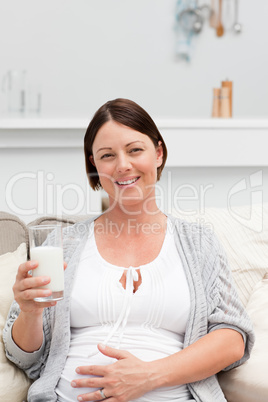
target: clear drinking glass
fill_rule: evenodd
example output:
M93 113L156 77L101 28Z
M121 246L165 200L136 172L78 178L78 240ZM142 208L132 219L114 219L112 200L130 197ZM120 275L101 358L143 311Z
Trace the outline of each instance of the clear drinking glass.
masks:
M8 108L8 112L15 113L24 113L25 111L26 86L27 76L27 72L24 70L8 70L4 76L2 82L2 89L7 95Z
M38 226L29 226L30 254L31 260L35 260L38 261L38 267L32 271L33 276L49 276L51 279L50 283L39 288L46 289L51 289L52 292L51 296L34 298L34 300L40 302L55 301L63 299L64 291L64 274L63 259L62 236L62 229L61 225L38 225Z

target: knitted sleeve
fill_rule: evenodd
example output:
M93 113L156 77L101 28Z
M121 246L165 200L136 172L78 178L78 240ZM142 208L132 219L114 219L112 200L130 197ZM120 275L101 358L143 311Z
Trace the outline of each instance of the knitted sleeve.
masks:
M204 263L204 270L210 271L210 275L206 274L206 278L210 278L206 282L206 290L208 306L208 332L223 328L230 328L240 332L244 339L245 345L245 352L243 358L224 369L228 370L241 364L249 358L255 339L251 322L248 315L241 302L237 293L230 268L229 267L226 255L215 235L212 235L210 242L211 245L210 250Z
M44 338L43 343L39 350L31 353L26 352L21 349L17 346L13 340L12 335L12 327L20 312L19 305L14 301L11 306L3 332L3 339L7 358L17 366L23 370L27 375L31 379L37 379L40 375L43 369L48 355L50 344L51 336L50 325L51 317L53 314L52 308L45 308L43 316L43 326Z

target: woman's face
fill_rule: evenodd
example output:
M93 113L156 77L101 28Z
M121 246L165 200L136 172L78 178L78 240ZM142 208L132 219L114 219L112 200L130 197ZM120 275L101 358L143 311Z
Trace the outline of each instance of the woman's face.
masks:
M162 165L163 157L163 153L161 144L156 148L151 140L148 136L128 127L114 121L110 120L103 125L99 130L93 143L91 161L97 169L102 187L108 194L110 198L123 205L131 205L143 201L154 194L154 188L157 178L157 168Z

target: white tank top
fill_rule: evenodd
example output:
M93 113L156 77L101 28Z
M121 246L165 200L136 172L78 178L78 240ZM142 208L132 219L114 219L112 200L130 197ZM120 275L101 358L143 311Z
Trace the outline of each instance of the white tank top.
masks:
M145 361L151 361L165 357L182 350L185 331L190 309L190 296L187 282L180 258L174 242L172 222L168 220L165 238L159 255L150 263L136 267L120 267L109 263L99 254L94 237L94 221L91 226L89 236L79 263L71 297L71 339L69 351L65 366L56 389L59 402L76 401L79 394L93 391L96 389L72 388L70 384L72 380L80 377L75 371L76 367L86 365L105 365L113 363L115 360L102 355L97 348L97 343L104 343L116 348L127 350L137 357ZM139 402L154 402L161 401L180 402L193 401L186 384L181 386L165 387L149 392L134 401ZM139 278L136 269L140 269L142 282L133 294L133 282ZM119 281L126 270L126 290Z

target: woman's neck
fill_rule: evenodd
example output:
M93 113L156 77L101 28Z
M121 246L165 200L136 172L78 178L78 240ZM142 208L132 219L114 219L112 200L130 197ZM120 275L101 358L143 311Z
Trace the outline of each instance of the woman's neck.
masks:
M122 205L110 203L111 207L102 215L102 219L111 224L119 225L122 232L126 232L128 234L136 234L148 232L149 235L151 231L161 231L166 229L166 216L160 211L155 202L155 199L146 203L131 205Z

